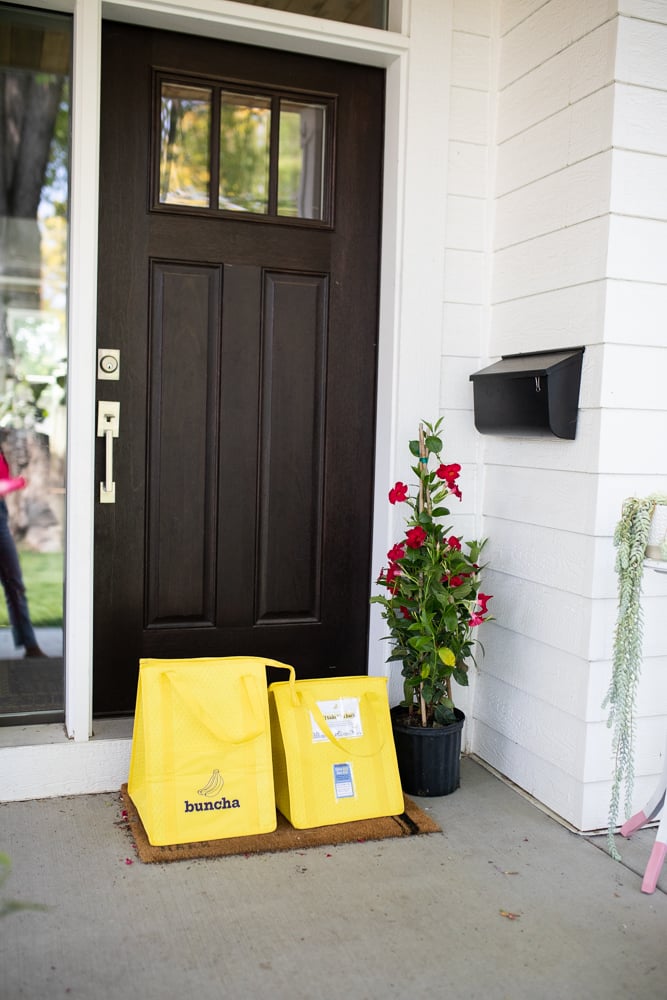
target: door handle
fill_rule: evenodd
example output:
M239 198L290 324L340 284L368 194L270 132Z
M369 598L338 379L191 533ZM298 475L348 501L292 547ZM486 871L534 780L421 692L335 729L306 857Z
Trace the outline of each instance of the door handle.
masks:
M98 401L97 436L105 438L105 479L100 484L100 503L115 503L115 483L113 477L113 439L119 437L119 401Z

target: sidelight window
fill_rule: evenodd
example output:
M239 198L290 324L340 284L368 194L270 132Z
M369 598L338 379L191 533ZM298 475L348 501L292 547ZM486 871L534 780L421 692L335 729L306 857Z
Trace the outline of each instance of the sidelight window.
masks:
M2 454L0 477L0 552L2 587L0 591L0 725L57 721L64 717L63 625L67 337L71 18L0 5L0 147L4 164L0 174L0 446Z

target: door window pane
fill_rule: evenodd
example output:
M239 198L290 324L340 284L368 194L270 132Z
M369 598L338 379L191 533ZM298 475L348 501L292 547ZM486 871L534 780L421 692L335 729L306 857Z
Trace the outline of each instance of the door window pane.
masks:
M326 109L321 105L281 101L278 176L278 215L317 220L324 218L324 164Z
M5 167L0 177L0 468L0 555L3 589L0 599L0 724L62 720L64 704L63 645L62 635L66 417L65 394L67 347L67 279L71 18L0 7L0 103L0 143Z
M262 214L268 213L270 156L271 104L270 99L265 97L251 97L223 91L221 96L219 209L231 211L243 211Z
M163 82L161 86L160 124L161 130L160 155L160 203L199 207L210 207L210 194L211 90L177 83Z
M241 2L276 10L281 10L364 26L387 29L387 0L239 0Z

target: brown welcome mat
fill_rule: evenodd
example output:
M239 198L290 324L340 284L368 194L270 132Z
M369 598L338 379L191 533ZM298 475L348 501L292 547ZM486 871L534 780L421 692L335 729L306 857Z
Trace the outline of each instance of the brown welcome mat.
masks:
M128 825L140 860L146 863L161 862L283 851L344 843L359 842L442 832L440 826L410 799L404 795L405 812L398 816L378 818L297 831L278 811L276 831L270 833L178 845L154 846L150 844L141 820L124 784L121 788L121 802L126 815L124 819Z

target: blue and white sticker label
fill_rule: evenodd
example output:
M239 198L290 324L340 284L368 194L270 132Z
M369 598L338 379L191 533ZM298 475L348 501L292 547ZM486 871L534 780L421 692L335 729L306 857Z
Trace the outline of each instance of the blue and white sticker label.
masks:
M359 738L363 736L359 698L342 698L317 702L318 707L334 737L340 739ZM325 742L328 738L323 731L319 728L311 712L312 739L313 743Z
M333 764L334 789L336 799L350 798L355 797L354 785L351 764L347 763Z

